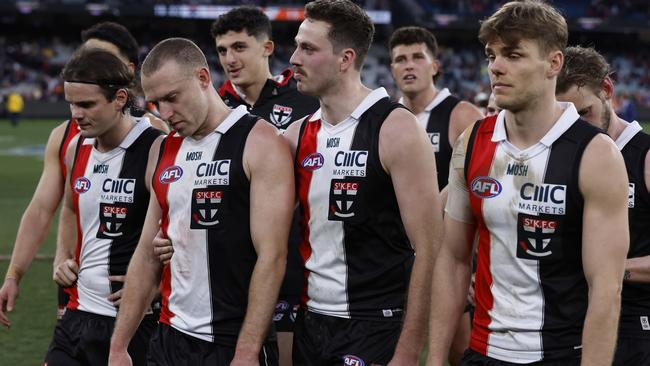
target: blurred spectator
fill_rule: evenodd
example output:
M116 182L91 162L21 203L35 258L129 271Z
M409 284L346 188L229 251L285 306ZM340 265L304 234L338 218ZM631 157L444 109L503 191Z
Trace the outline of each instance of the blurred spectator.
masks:
M22 97L19 93L15 92L11 92L7 97L6 106L7 112L13 128L17 127L22 113L24 108L24 102Z

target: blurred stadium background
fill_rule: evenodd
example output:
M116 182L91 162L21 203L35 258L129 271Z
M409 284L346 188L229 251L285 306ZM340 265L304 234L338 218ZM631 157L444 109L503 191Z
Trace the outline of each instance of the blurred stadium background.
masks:
M28 203L41 171L43 147L50 131L57 123L68 118L69 109L63 98L63 87L58 75L69 56L80 43L80 31L102 20L116 21L128 27L140 44L141 58L158 41L171 36L182 36L196 41L208 56L216 87L224 80L209 31L211 22L220 14L237 5L255 5L263 7L272 20L276 51L272 61L272 72L278 72L287 66L293 47L293 38L303 14L302 7L306 1L278 0L211 1L207 0L143 0L136 2L121 0L0 0L0 168L0 274L4 275L21 215ZM504 1L476 0L367 0L357 2L367 10L376 24L377 31L374 44L363 71L364 82L371 87L385 86L393 96L398 96L389 71L388 39L392 31L399 26L418 24L433 30L440 45L441 74L436 82L437 88L446 87L470 102L490 89L482 48L477 39L478 22L501 5ZM650 121L650 3L646 0L569 0L551 2L562 10L570 26L570 44L592 46L605 55L613 67L617 94L615 105L620 115L629 120ZM53 331L55 310L55 287L51 279L51 259L54 253L55 233L52 229L39 257L21 284L21 294L15 310L11 315L14 324L11 330L0 329L0 365L40 365ZM5 97L12 92L20 93L25 101L23 119L17 128L12 128L3 114Z

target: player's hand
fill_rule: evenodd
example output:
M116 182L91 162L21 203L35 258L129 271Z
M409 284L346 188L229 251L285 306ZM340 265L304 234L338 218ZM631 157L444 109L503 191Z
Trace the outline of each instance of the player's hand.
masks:
M123 287L121 289L111 294L107 299L112 302L114 306L118 307L120 304L123 291ZM114 282L122 282L122 284L125 280L125 275L120 275L122 276L110 276L108 277L109 281Z
M54 281L58 284L64 287L68 287L72 285L76 282L79 269L78 265L75 260L71 259L67 259L58 265L55 269L53 277Z
M13 278L6 278L3 285L0 291L0 324L8 328L11 328L11 323L7 315L7 313L12 311L14 306L15 300L18 296L19 293L17 280Z
M468 292L467 299L468 303L472 305L472 306L476 306L475 301L475 291L474 287L475 279L475 274L472 274L471 277L470 286Z
M109 354L108 365L111 366L133 366L132 360L126 349L119 351L115 351L111 349Z
M164 265L168 264L170 261L174 251L171 241L168 239L163 237L163 235L160 230L153 240L154 249L154 253Z

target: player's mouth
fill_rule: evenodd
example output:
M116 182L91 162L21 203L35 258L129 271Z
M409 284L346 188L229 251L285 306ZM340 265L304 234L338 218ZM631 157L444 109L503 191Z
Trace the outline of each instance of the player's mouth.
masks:
M231 78L235 78L239 76L241 72L242 68L233 68L228 70L228 73Z
M413 74L406 74L402 79L402 80L407 82L414 81L418 78Z
M507 88L511 88L512 86L512 85L500 82L496 82L498 83L494 83L492 86L493 91L498 91L503 90Z

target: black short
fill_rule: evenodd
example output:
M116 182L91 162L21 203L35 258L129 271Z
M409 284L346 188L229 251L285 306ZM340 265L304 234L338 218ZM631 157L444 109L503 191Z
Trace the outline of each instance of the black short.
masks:
M293 332L297 313L300 306L299 301L300 301L298 296L289 296L285 297L281 297L276 305L273 317L275 328L277 332Z
M380 321L347 319L317 314L309 311L299 310L294 330L293 351L293 365L297 366L308 365L326 366L335 365L385 365L392 359L401 329L401 321Z
M99 315L77 310L68 309L62 319L57 324L54 331L53 339L49 347L46 357L47 366L107 365L110 346L110 341L115 321L113 317ZM146 355L150 338L156 326L157 320L154 314L145 316L129 345L128 350L134 365L144 365L146 361Z
M304 279L303 264L299 250L299 245L301 236L299 226L299 222L300 214L298 209L295 209L289 238L287 262L285 276L282 283L276 308L273 318L275 327L278 332L293 332L297 309L299 308L301 292L304 286Z
M468 348L465 352L461 361L461 366L520 366L520 364L502 361L480 354ZM573 359L546 361L533 362L525 365L534 366L580 366L580 358L573 358Z
M619 336L617 343L617 347L614 359L613 366L649 365L650 365L650 337L640 338L642 337L631 337Z
M58 294L57 298L58 302L57 311L57 320L63 319L62 318L65 313L67 305L69 300L69 296L62 286L57 286Z
M208 342L185 334L166 324L160 323L158 327L151 339L149 356L147 360L147 365L152 366L183 366L216 365L214 366L229 365L233 358L235 351L235 347ZM259 360L260 366L278 366L278 351L277 342L273 341L264 343L259 355Z

